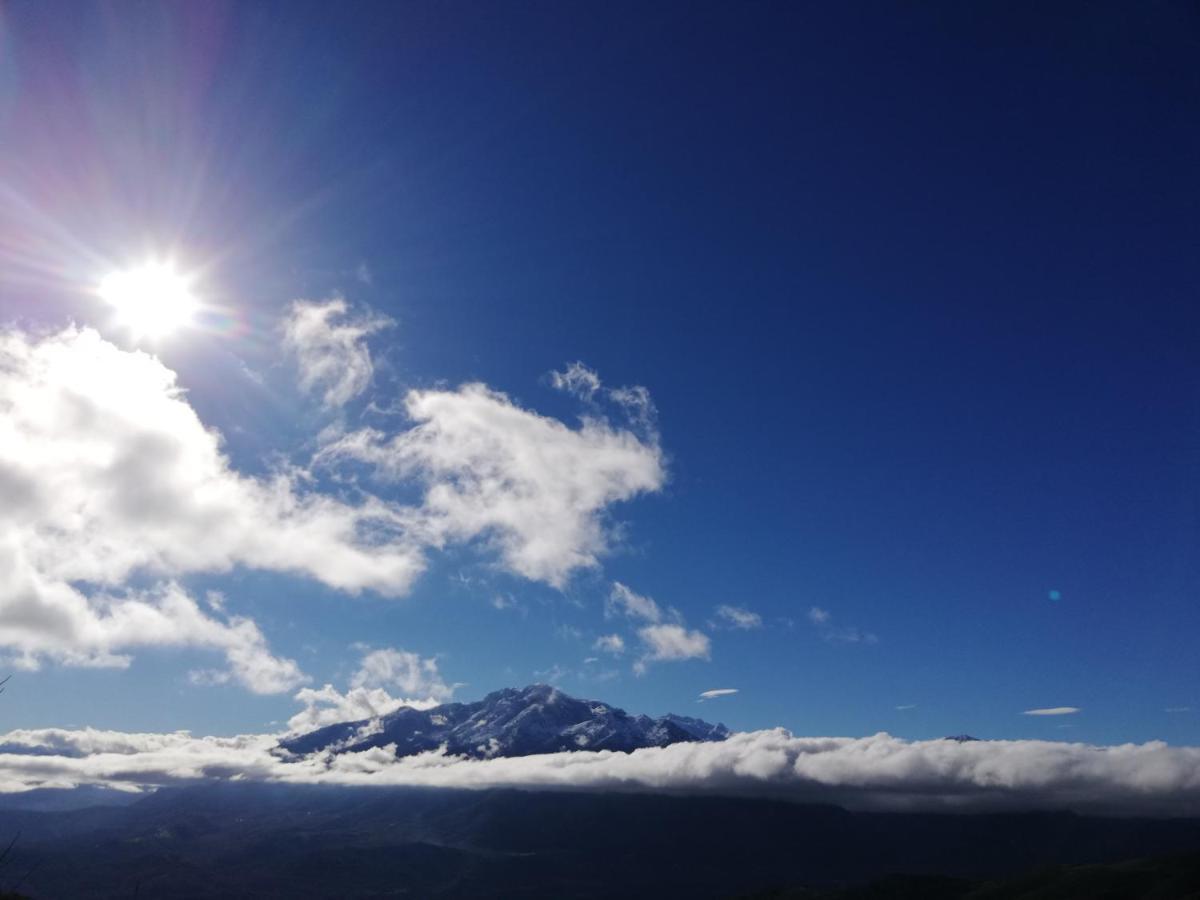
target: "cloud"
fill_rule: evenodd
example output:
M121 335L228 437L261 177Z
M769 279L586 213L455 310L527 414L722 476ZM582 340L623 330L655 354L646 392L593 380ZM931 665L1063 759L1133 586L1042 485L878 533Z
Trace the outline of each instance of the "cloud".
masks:
M600 558L609 551L612 539L604 517L609 505L662 489L667 474L657 441L648 441L597 418L585 418L577 430L516 405L508 397L481 384L467 384L457 390L410 391L404 405L415 427L390 437L370 428L345 435L322 450L321 459L328 464L355 462L367 464L383 477L415 480L426 488L421 506L408 517L407 530L431 546L482 539L497 552L507 571L561 588L575 570L598 567Z
M682 616L674 607L665 611L651 598L639 594L620 582L614 582L605 603L605 617L610 618L620 616L647 624L637 630L643 649L642 655L633 665L634 673L643 675L652 661L675 661L696 658L708 659L710 655L710 638L699 631L689 630L684 626ZM624 641L616 634L607 639L616 638L624 649Z
M656 602L651 598L638 594L620 582L614 582L605 604L605 618L621 615L646 622L657 623L663 620L663 612Z
M120 350L90 329L69 328L37 338L15 330L0 331L0 602L0 645L29 667L48 657L71 665L127 665L129 648L151 646L202 646L224 651L233 677L255 690L290 689L301 676L293 664L269 658L261 634L249 619L204 614L172 580L191 573L224 572L236 566L308 575L336 589L403 594L424 565L420 551L398 531L396 510L372 497L353 505L310 490L300 472L280 471L257 479L234 472L222 450L220 435L204 427L167 368L148 354ZM124 588L134 576L161 580L161 586L136 593Z
M918 704L902 704L895 707L896 711L909 711L918 708Z
M121 350L90 329L71 328L38 337L10 328L0 332L0 646L16 664L34 668L45 658L72 665L125 666L132 648L155 646L205 647L224 653L228 668L193 672L196 684L236 681L256 691L291 690L305 678L293 662L272 657L255 622L217 610L203 611L176 582L186 576L245 568L307 576L340 591L404 595L424 569L428 549L479 539L498 550L502 565L520 575L561 587L574 570L596 566L612 541L607 515L610 504L662 488L666 473L658 444L593 418L574 429L526 410L481 385L408 394L407 409L416 426L391 436L369 431L344 436L324 452L328 458L362 458L425 489L419 505L403 506L359 489L353 502L321 491L306 468L282 466L263 476L245 476L231 466L219 433L204 426L171 371L149 354ZM360 338L378 324L338 325L329 319L344 312L340 301L293 306L289 337L318 385L331 347L343 347L361 373ZM317 340L323 327L341 337ZM342 397L341 382L327 389ZM153 586L132 592L129 583Z
M878 644L878 638L874 633L862 631L857 626L842 626L834 624L832 615L828 610L815 606L808 611L808 618L819 630L822 639L829 643L838 644Z
M643 656L636 665L636 671L644 673L647 662L658 661L678 661L692 659L709 659L711 647L708 636L698 631L686 629L684 626L675 624L657 624L643 627L637 631L646 650Z
M657 411L647 388L638 385L606 389L597 372L580 361L569 363L564 370L550 372L550 379L553 387L566 392L591 405L602 399L618 408L630 422L652 434L656 429Z
M557 389L564 391L586 401L591 401L602 387L602 383L597 373L578 361L569 364L562 372L555 371L550 373L551 384Z
M1075 707L1055 707L1051 708L1042 708L1026 710L1022 714L1028 716L1055 716L1070 715L1079 713L1082 709Z
M445 684L439 673L436 658L423 658L415 653L394 648L384 648L366 652L362 659L360 669L350 678L352 687L378 687L398 689L409 695L423 695L434 700L445 701L452 695L454 688Z
M726 688L724 689L714 689L701 692L699 698L701 702L720 697L733 695L738 693L739 689Z
M307 393L319 392L324 406L334 408L342 406L361 394L370 384L374 369L366 338L392 324L391 319L373 314L350 316L348 303L340 297L323 301L297 300L291 304L282 325L284 349L296 359L301 389ZM365 278L369 284L369 271Z
M290 761L272 755L275 736L193 737L187 733L143 734L87 730L38 729L14 731L0 737L0 792L91 783L121 787L170 785L236 778L278 782L384 786L403 785L466 789L517 788L767 796L799 801L835 803L853 809L956 811L1070 809L1085 813L1200 815L1200 747L1173 747L1161 742L1105 746L1047 741L908 741L882 733L866 737L797 737L782 729L735 734L723 742L677 744L627 753L579 751L524 757L469 760L435 752L397 759L390 747L333 755L320 753Z
M456 686L448 685L441 679L436 658L423 658L412 652L394 648L365 650L358 670L350 677L350 687L344 694L328 683L319 689L304 688L294 696L305 708L288 720L289 732L302 733L327 725L378 718L405 706L426 710L451 699Z
M594 649L609 653L615 655L619 655L623 653L625 649L625 643L622 637L617 634L610 634L598 637L593 645Z
M759 614L742 607L722 604L716 608L716 615L731 627L742 630L750 630L763 628L763 620Z

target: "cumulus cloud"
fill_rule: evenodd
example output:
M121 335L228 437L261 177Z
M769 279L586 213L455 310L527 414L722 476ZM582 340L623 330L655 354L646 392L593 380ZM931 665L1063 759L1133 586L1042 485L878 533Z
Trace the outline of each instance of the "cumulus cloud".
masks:
M288 761L272 754L274 735L194 738L188 734L131 734L92 730L37 729L16 731L0 736L0 791L96 784L120 787L172 785L235 778L280 782L485 789L498 787L768 796L799 801L835 803L854 809L965 811L1055 809L1124 814L1200 815L1200 747L1172 747L1160 742L1107 746L1045 741L908 741L882 733L867 737L797 737L782 729L736 734L722 742L676 744L626 753L579 751L525 757L470 760L435 752L397 759L391 746L356 753L316 754Z
M621 617L646 624L636 630L642 646L642 654L633 664L634 673L644 675L650 663L660 661L676 661L697 658L709 659L710 655L710 639L703 632L687 629L678 610L669 607L665 612L653 598L639 594L620 582L614 582L605 603L605 618ZM607 639L616 638L622 650L625 642L616 634Z
M702 702L720 697L733 695L739 693L738 689L727 688L723 689L714 689L701 692L698 699Z
M433 658L423 658L413 652L392 648L384 648L366 652L362 659L361 666L351 679L352 687L381 687L397 689L411 695L423 695L441 702L449 699L454 689L443 681L439 673L437 660Z
M1070 715L1079 713L1082 709L1075 707L1055 707L1051 708L1041 708L1026 710L1021 714L1029 716L1055 716Z
M398 479L413 479L425 485L423 504L408 519L407 529L431 546L482 539L495 548L504 567L521 576L560 588L575 570L596 567L612 543L604 512L611 505L661 488L665 480L664 462L658 445L600 419L585 419L577 430L514 404L508 397L481 384L468 384L456 390L409 391L404 406L415 427L390 437L370 428L345 435L322 450L321 459L328 464L351 461L368 464L382 475Z
M709 659L711 647L708 636L696 630L689 630L679 624L658 624L645 626L637 631L646 651L635 667L639 673L644 672L648 663L656 661L678 661L692 659Z
M237 473L223 453L219 434L204 427L166 367L145 353L122 351L91 330L71 328L39 338L11 330L0 332L0 611L0 646L31 667L45 656L76 665L126 665L128 648L151 645L211 647L225 651L233 677L256 690L289 689L302 677L293 663L270 659L257 627L247 619L206 615L173 584L138 593L122 589L135 574L167 581L190 573L227 571L237 565L307 575L333 587L353 591L369 587L387 594L403 593L423 567L420 552L396 530L397 514L384 503L371 498L353 505L306 489L297 473L281 472L257 479Z
M716 608L716 614L724 623L733 628L743 630L750 630L763 628L763 621L761 615L745 608L731 605L723 604Z
M599 650L615 655L619 655L623 653L625 649L625 643L622 637L618 634L610 634L598 637L593 645L594 649Z
M446 684L439 672L436 658L423 658L415 653L393 647L365 651L358 670L350 677L350 688L345 692L339 691L329 683L318 689L306 688L299 691L294 698L305 707L289 719L288 726L291 733L303 733L323 726L345 722L376 719L403 707L429 709L451 699L456 686Z
M282 325L284 347L294 358L298 367L300 388L307 393L320 393L323 405L330 408L340 407L361 394L370 384L374 369L366 338L393 323L387 317L370 314L351 316L345 299L335 298L323 301L295 301L289 308Z
M127 666L131 647L204 646L225 653L228 668L193 672L196 683L240 682L256 690L291 690L304 678L293 662L274 658L253 621L199 608L174 581L192 574L226 572L237 566L307 576L341 591L404 595L424 569L427 549L480 539L497 548L505 568L560 587L576 569L596 566L612 541L606 512L611 504L662 488L666 473L658 443L592 418L575 429L523 409L483 386L409 393L406 407L416 426L391 436L369 431L347 435L325 451L328 458L361 457L387 473L425 486L421 503L405 506L360 490L352 502L318 489L306 469L281 467L264 476L246 476L232 467L217 432L204 426L168 368L149 354L121 350L89 329L69 328L45 336L0 329L0 649L28 668L47 658L74 665ZM362 372L362 340L379 322L337 323L344 304L296 304L286 332L312 382L338 400L350 388L324 382L336 347L352 359L337 368ZM130 582L160 586L132 593Z

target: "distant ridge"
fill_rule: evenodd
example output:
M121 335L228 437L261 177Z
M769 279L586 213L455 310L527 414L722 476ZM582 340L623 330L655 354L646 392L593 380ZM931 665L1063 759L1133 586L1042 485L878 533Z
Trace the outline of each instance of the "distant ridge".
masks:
M495 691L476 703L449 703L423 711L405 706L380 718L335 724L279 742L280 750L299 756L317 751L354 752L395 743L397 756L412 755L445 746L449 754L475 758L514 757L574 750L609 750L626 752L647 747L660 747L681 742L724 740L731 732L723 725L671 714L656 718L631 714L601 701L576 699L548 684L535 684L522 689L511 688Z

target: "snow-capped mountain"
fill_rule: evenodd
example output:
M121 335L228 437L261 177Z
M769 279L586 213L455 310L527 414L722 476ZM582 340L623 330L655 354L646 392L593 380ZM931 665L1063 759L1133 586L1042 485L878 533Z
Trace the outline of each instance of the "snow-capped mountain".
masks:
M521 689L510 688L497 691L474 703L450 703L425 710L403 707L376 720L340 723L279 742L282 750L299 755L319 751L353 752L395 743L398 757L446 747L450 754L478 758L523 756L569 750L607 750L626 751L681 742L724 740L730 733L724 725L669 714L656 719L643 715L633 715L600 701L575 699L550 685L538 684Z

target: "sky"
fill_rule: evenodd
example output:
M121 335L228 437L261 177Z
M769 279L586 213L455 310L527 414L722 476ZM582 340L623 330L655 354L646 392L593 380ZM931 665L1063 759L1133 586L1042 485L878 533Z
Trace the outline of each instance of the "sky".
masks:
M0 659L12 676L0 701L0 726L231 735L297 729L400 703L477 699L497 688L543 681L638 712L697 714L743 732L780 726L800 735L1004 738L1197 744L1199 320L1198 13L1187 4L484 4L75 4L7 3L0 16ZM198 307L171 329L130 299L151 273L154 291Z

